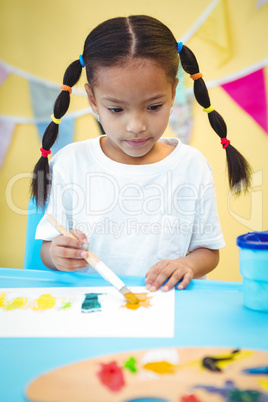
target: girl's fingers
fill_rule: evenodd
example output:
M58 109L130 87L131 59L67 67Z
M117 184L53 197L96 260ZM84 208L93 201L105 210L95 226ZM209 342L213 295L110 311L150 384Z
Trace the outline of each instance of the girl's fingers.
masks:
M147 290L155 291L158 290L163 283L168 279L173 272L172 268L170 264L170 260L164 260L156 264L149 270L145 280Z
M55 248L55 255L57 255L59 257L68 259L73 258L86 258L88 254L85 250L81 248L67 247L61 246L57 246L59 247Z
M177 288L182 289L186 288L189 284L193 277L193 273L190 268L178 263L171 260L164 260L151 267L146 276L145 282L147 290L155 291L159 289L164 282L168 279L167 283L163 286L162 291L168 291L174 287L180 280L181 282Z
M73 259L68 259L58 258L57 261L57 269L61 270L62 271L75 271L79 270L88 266L88 264L85 260Z
M86 235L78 229L73 229L72 228L71 233L73 233L75 237L83 244L81 245L85 244L89 244L88 240Z
M82 248L83 243L81 240L75 239L69 236L67 236L61 235L52 240L52 245L66 247L80 249Z
M191 281L193 277L193 276L190 272L186 273L182 281L177 287L177 289L181 290L186 288L188 286Z

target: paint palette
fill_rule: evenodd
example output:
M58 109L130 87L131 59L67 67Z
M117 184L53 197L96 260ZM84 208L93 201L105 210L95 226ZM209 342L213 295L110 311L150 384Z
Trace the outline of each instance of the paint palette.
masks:
M139 402L188 402L235 401L260 402L268 401L268 352L245 350L234 350L213 347L209 348L167 348L128 352L89 360L62 367L43 375L32 382L25 393L29 401L40 402Z

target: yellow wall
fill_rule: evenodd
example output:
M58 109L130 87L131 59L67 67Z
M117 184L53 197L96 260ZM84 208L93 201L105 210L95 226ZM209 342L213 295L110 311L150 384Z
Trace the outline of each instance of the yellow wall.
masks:
M39 1L25 0L1 0L0 5L0 58L8 63L44 79L60 84L67 65L78 57L82 50L85 37L94 26L108 18L133 14L148 14L160 19L169 26L178 39L190 28L210 2L210 0L169 0L164 2L147 0L124 1L56 0ZM194 106L195 123L191 144L201 150L211 164L213 169L218 200L218 207L227 246L221 251L221 261L217 269L209 275L211 279L230 280L240 280L237 248L234 242L237 236L252 230L268 228L268 213L267 209L268 191L267 177L268 171L267 144L268 138L264 131L232 101L228 95L220 88L212 88L210 92L212 103L224 116L228 124L229 140L249 159L255 173L255 186L250 194L239 199L229 198L227 180L225 169L225 155L202 110L198 105ZM39 156L40 145L35 125L16 125L10 147L0 173L0 229L1 233L0 252L0 267L23 267L26 221L25 213L29 197L30 173ZM229 62L220 67L211 47L195 35L187 44L197 55L201 71L207 81L219 78L241 69L267 57L267 48L264 44L268 34L268 5L259 10L255 8L257 0L227 0L229 12L234 56ZM27 81L12 74L0 88L0 114L6 114L32 117L32 112ZM91 116L86 116L76 120L76 140L98 136L98 128ZM73 96L71 110L87 107L85 98ZM80 83L81 89L85 80L85 76ZM168 136L173 133L168 129Z

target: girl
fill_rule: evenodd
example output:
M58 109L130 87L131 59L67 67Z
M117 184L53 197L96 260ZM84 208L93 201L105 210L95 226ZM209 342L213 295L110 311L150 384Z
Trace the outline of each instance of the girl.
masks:
M198 102L208 114L210 124L220 138L227 155L230 187L238 192L249 187L250 170L247 163L226 137L226 126L222 118L211 105L207 90L194 55L186 46L177 42L169 29L159 21L148 16L132 16L127 18L116 18L103 22L90 33L85 42L83 54L67 68L64 76L62 90L55 103L51 122L44 133L41 151L42 155L35 168L32 186L33 193L38 205L44 206L49 196L46 212L37 229L36 238L43 239L41 254L44 264L52 270L93 272L82 257L87 256L86 246L90 240L90 249L118 275L146 275L145 283L148 289L157 290L164 284L163 291L168 291L177 284L179 289L185 288L193 278L202 278L217 266L219 259L219 248L225 246L217 213L215 193L211 169L208 163L196 149L182 144L178 139L161 138L167 126L176 91L179 58L184 69L194 81L194 93ZM47 157L57 137L60 119L68 111L71 89L78 81L85 66L88 82L85 87L92 110L98 116L106 135L67 146L55 155L49 165ZM46 214L51 214L69 230L73 230L78 240L59 235L46 219Z

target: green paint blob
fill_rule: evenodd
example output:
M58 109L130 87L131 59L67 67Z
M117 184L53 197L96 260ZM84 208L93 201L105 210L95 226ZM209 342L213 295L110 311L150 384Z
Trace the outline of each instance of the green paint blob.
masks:
M101 311L101 305L98 299L98 296L102 294L96 293L87 293L89 294L85 294L85 298L82 304L81 310L82 308L82 313L90 313L94 312Z
M129 370L133 373L136 373L137 371L136 363L136 359L133 357L131 357L125 362L124 367L125 368Z
M71 301L67 302L59 309L65 309L70 308L72 303L71 302Z

